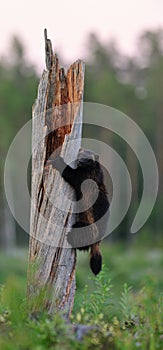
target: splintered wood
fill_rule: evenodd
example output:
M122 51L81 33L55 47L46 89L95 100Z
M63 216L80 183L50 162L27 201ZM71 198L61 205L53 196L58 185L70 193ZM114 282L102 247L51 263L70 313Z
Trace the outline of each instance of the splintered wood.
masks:
M69 317L73 305L75 290L75 269L76 259L75 250L70 248L67 243L66 236L66 228L71 225L72 215L72 190L68 184L64 182L59 173L46 164L49 157L54 158L60 153L67 163L73 161L77 156L81 144L82 122L82 107L84 84L84 64L79 60L70 66L66 74L62 67L61 69L57 55L53 53L51 42L47 37L47 33L45 29L46 72L44 70L38 89L38 95L33 108L32 152L32 179L31 202L30 233L27 294L30 313L34 314L44 310L48 311L51 314L59 310L63 310L64 314Z

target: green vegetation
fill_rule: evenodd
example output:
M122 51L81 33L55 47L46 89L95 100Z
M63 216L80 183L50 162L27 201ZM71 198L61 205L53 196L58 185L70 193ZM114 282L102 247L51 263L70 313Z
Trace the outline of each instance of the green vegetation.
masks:
M128 350L137 349L147 349L154 350L163 348L163 285L162 270L163 266L162 249L162 241L156 245L141 246L142 236L137 236L129 247L128 245L106 244L102 247L105 265L102 272L95 278L87 271L88 267L87 254L79 253L77 271L77 289L74 308L71 318L71 324L66 324L61 315L58 314L52 319L45 314L39 316L38 320L30 319L28 313L25 297L26 283L26 260L23 255L27 256L26 252L18 257L0 256L1 269L0 278L1 287L0 306L0 349L7 350L28 350L61 349L65 350L74 349L120 349ZM76 339L76 335L72 329L72 324L83 324L92 326L92 328L86 336L81 340Z

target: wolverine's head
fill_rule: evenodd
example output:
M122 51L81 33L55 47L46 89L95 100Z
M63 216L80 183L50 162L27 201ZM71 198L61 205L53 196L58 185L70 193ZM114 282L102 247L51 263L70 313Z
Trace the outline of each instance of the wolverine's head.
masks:
M92 151L87 149L81 148L80 149L78 155L77 161L77 165L80 166L85 166L92 165L95 161L98 162L99 160L99 156Z

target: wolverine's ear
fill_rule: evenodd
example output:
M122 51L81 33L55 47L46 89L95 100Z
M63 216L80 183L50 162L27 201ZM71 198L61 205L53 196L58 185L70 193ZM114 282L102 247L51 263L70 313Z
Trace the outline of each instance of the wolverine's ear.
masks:
M99 162L99 155L95 154L95 161Z
M84 153L84 148L82 146L79 150L79 154L82 153Z

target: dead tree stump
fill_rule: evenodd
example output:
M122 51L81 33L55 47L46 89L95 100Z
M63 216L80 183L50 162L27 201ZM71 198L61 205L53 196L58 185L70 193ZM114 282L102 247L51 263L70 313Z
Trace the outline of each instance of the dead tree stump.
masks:
M30 313L37 313L43 310L47 311L51 314L59 310L63 310L64 314L69 317L73 305L75 290L75 271L76 257L75 250L69 247L66 238L66 230L72 220L72 189L51 166L47 167L46 163L50 156L52 158L60 154L64 159L68 163L74 160L77 156L80 147L82 127L82 107L84 84L84 64L79 60L70 66L66 74L63 68L60 68L59 61L57 55L53 53L51 42L47 37L47 33L45 29L46 72L44 70L38 89L38 95L33 108L32 153L32 179L31 202L30 233L27 296L29 304Z

